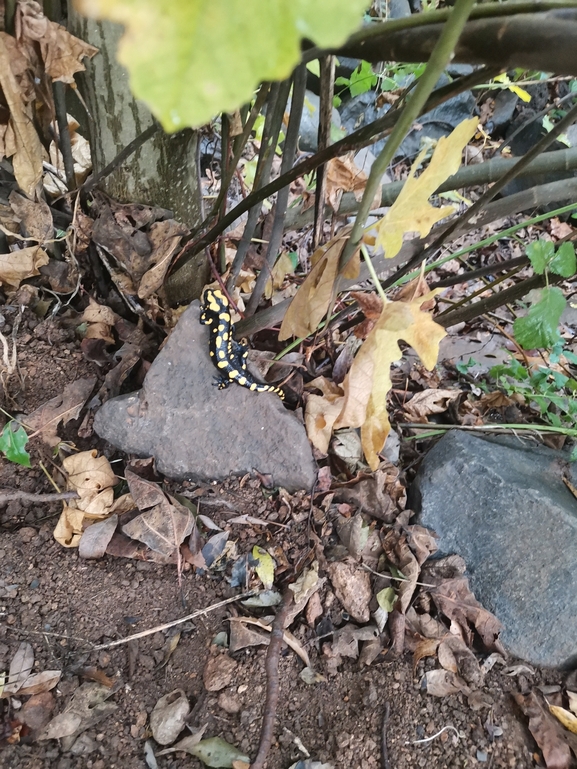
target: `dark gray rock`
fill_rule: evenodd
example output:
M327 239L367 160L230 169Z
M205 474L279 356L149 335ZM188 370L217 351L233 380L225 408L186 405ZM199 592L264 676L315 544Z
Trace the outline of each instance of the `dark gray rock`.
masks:
M411 489L409 500L421 523L438 532L440 553L457 553L465 558L474 596L504 624L502 639L511 653L534 664L553 666L572 665L577 659L577 502L563 481L564 471L573 474L572 484L577 485L577 473L562 454L543 447L531 447L517 440L484 439L457 430L447 433L427 455Z
M174 479L222 480L232 474L243 474L253 470L272 475L274 483L291 490L312 488L316 469L304 427L294 413L287 410L273 393L256 393L235 384L223 391L214 386L216 371L208 355L208 327L199 324L199 304L196 300L188 307L151 367L139 392L111 399L97 412L94 427L99 435L123 451L141 456L154 456L160 472Z

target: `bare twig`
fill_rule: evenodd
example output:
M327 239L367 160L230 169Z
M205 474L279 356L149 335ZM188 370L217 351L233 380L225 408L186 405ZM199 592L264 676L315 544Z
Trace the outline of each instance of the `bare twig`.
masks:
M38 493L30 493L18 490L6 489L0 489L0 506L14 500L20 500L34 502L52 502L79 498L77 491L70 491L58 493L48 493L44 494Z
M140 638L146 637L155 633L160 632L183 623L194 619L231 603L248 598L256 594L259 591L251 590L246 592L221 601L203 609L200 609L190 614L176 620L156 626L147 630L137 633L122 639L99 645L93 647L92 651L98 651L115 647Z
M381 749L382 769L390 769L390 764L388 752L387 737L388 723L390 715L390 703L387 701L385 705L382 724L381 735Z
M291 590L287 589L273 623L270 643L268 648L265 666L267 678L266 697L258 751L256 759L251 765L250 769L263 769L273 740L273 732L279 696L279 678L278 673L280 654L282 647L285 622L292 604L293 594Z
M128 144L105 168L89 177L80 188L85 192L89 192L98 184L120 166L150 138L160 129L160 125L155 121L146 129Z

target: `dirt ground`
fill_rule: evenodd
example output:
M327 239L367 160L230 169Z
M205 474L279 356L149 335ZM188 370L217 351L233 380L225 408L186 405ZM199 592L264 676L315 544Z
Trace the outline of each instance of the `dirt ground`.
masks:
M62 503L42 504L12 500L0 508L0 670L7 670L20 642L28 640L35 652L35 671L63 669L63 675L54 693L57 714L68 704L74 691L97 670L114 680L116 711L92 728L66 753L56 740L37 742L32 733L0 749L0 766L9 769L105 769L146 767L144 744L149 737L148 718L159 697L181 688L193 706L187 722L192 726L207 724L205 736L220 736L254 758L258 744L266 680L264 669L265 647L249 647L231 655L237 662L230 685L218 692L206 692L202 675L209 658L220 651L211 643L218 633L229 630L227 619L237 611L232 603L181 626L182 636L167 662L165 652L171 633L161 632L102 651L91 651L91 646L108 643L211 606L239 592L218 574L200 575L186 565L180 583L176 567L107 556L97 561L83 561L76 550L62 548L51 536ZM538 751L511 693L539 685L554 686L561 682L560 673L522 668L507 676L497 664L485 678L481 699L474 710L463 693L438 699L420 691L422 672L438 665L432 657L420 662L413 673L411 655L361 668L358 662L346 659L335 676L327 674L321 641L301 617L289 628L308 652L315 670L327 676L323 682L308 686L299 676L304 664L290 649L283 652L280 665L280 699L274 744L267 765L269 769L283 769L308 756L344 769L394 769L478 767L517 769L538 766ZM12 413L32 411L79 376L102 376L96 365L85 361L74 336L48 321L40 323L26 314L18 345L23 388L15 378L7 384L5 405ZM307 548L307 523L303 515L280 510L280 502L251 481L240 494L238 482L203 490L208 503L203 511L232 532L241 553L263 542L262 529L225 523L232 511L284 523L282 546L290 564ZM32 441L32 470L0 460L0 487L46 494L53 490L38 462L51 469L51 452L36 440ZM78 439L79 422L68 424L64 435L79 448L104 448L95 435ZM157 757L159 768L203 766L182 752ZM336 600L326 611L337 626L344 618ZM388 702L391 714L385 723L388 763L382 757L383 720ZM0 723L5 727L13 715L0 700ZM11 699L11 707L19 708L27 698ZM112 464L118 475L122 475L123 464ZM194 493L194 483L179 488ZM420 744L447 726L440 736Z

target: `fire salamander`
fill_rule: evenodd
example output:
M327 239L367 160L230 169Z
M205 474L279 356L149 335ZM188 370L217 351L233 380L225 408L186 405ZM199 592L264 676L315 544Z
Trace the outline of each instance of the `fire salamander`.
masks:
M274 392L284 400L284 392L273 385L263 384L256 381L248 370L246 364L248 353L248 349L233 339L233 329L228 299L222 291L217 289L206 289L201 307L200 323L210 326L210 332L209 353L220 374L216 381L219 389L226 389L233 382L256 392Z

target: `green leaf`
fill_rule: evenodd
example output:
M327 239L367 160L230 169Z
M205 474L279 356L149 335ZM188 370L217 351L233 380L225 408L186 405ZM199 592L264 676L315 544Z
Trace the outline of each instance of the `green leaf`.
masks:
M378 78L373 71L370 63L363 60L359 66L355 69L351 75L349 88L352 98L368 91L376 84Z
M377 602L381 609L388 612L392 612L396 601L396 595L394 590L391 586L387 588L385 588L378 592L376 596Z
M191 746L187 751L202 761L206 766L211 767L228 769L233 767L233 761L242 761L250 764L250 759L220 737L213 737L201 741L195 745Z
M306 63L306 69L314 75L320 78L320 63L318 59L316 59Z
M577 261L575 253L575 248L573 244L569 242L564 242L558 249L554 257L549 264L549 269L554 273L567 278L573 276L577 270Z
M0 437L0 451L5 455L8 460L26 467L30 467L30 456L24 448L28 442L28 436L24 428L20 424L14 431L13 426L17 424L13 419L5 425Z
M554 255L554 246L551 242L543 240L539 240L527 245L526 254L534 270L538 274L543 274L549 263L552 259Z
M220 112L231 112L249 101L260 82L281 80L288 77L301 58L301 40L306 38L323 48L339 47L362 22L366 0L207 0L78 0L77 7L87 15L124 24L128 31L119 44L118 58L129 70L131 87L135 96L144 101L168 132L204 125Z
M566 300L560 288L556 287L547 287L542 290L540 300L532 305L527 315L516 319L513 325L513 330L516 341L525 349L548 348L555 344L559 339L558 325L562 313L566 305Z

